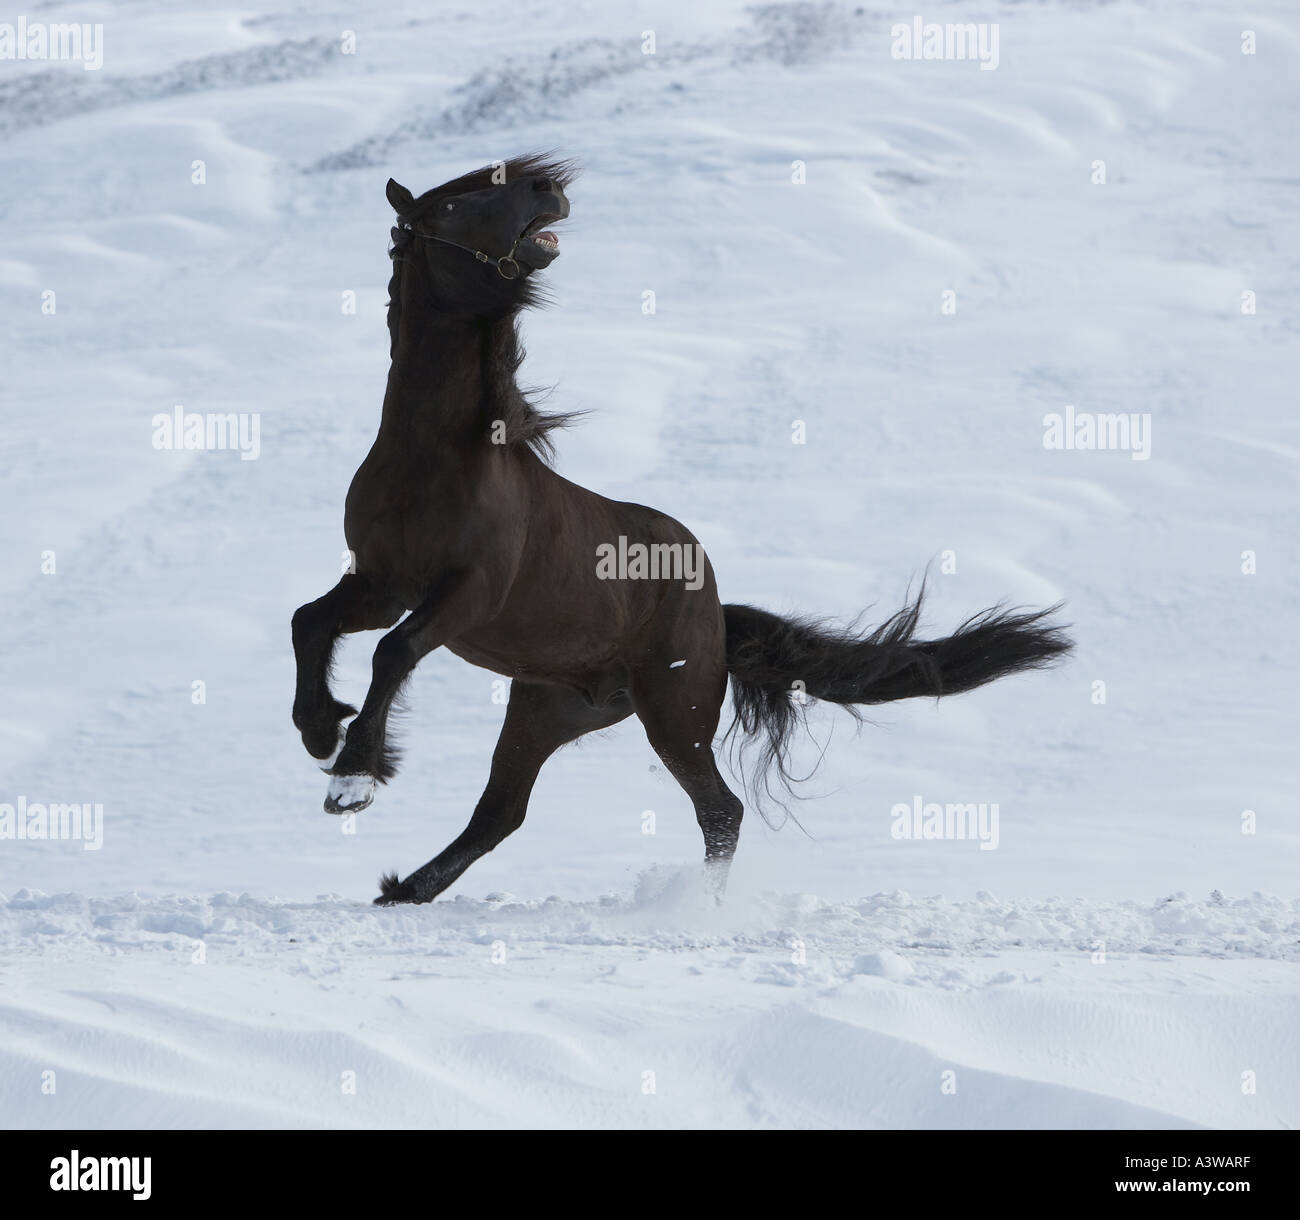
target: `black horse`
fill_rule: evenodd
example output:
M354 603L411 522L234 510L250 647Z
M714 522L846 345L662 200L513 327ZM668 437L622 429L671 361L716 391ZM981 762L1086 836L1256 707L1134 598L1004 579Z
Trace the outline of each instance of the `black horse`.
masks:
M766 762L784 774L787 745L806 696L849 706L963 692L1008 674L1049 664L1070 649L1070 641L1039 612L985 611L937 642L915 640L920 598L866 636L719 601L711 565L686 527L653 508L606 499L559 476L548 465L553 431L568 419L539 412L515 383L522 356L515 317L538 298L531 277L558 257L558 240L546 226L568 216L572 166L533 155L468 174L419 196L390 180L386 194L399 219L392 233L390 298L391 364L377 439L353 480L346 500L345 533L355 564L333 589L292 616L298 681L292 717L311 756L328 760L339 747L341 722L354 715L331 769L327 812L363 809L396 766L384 735L393 699L420 659L437 647L512 679L509 702L487 785L466 828L448 848L404 879L384 877L378 903L427 902L522 824L533 784L546 758L568 742L637 714L655 751L692 800L719 893L737 842L744 807L719 774L713 744L730 675L738 729L760 741ZM373 678L360 713L332 697L328 681L333 651L340 634L389 627L373 654Z

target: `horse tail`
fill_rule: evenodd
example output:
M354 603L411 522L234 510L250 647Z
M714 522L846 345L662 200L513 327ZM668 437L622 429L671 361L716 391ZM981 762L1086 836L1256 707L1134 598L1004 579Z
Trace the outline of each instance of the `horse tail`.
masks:
M731 677L735 718L729 734L738 730L761 741L761 769L765 776L774 767L788 790L792 781L787 768L789 745L808 698L836 702L858 717L857 707L923 696L940 697L970 690L1010 674L1049 666L1071 651L1072 643L1061 628L1046 621L1061 605L1038 611L1008 610L999 606L970 617L951 636L926 642L914 638L925 590L875 630L862 635L812 619L783 617L747 605L724 605L727 667Z

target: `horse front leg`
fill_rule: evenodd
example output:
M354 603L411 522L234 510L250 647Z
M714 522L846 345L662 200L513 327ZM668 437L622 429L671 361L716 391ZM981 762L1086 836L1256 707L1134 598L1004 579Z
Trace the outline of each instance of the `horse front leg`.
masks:
M341 720L356 713L356 709L335 699L329 689L329 672L336 644L341 634L390 626L402 615L401 605L376 594L368 580L355 574L348 574L324 596L299 608L292 617L292 633L296 664L296 687L292 715L308 753L318 759L329 759L339 747Z
M385 782L396 773L397 757L386 741L388 715L397 693L420 660L431 651L468 630L483 618L486 608L485 582L475 573L464 569L445 575L425 600L403 621L380 640L372 659L372 681L361 710L348 728L344 745L329 772L332 777L324 804L327 813L344 813L363 809L372 803L376 782Z

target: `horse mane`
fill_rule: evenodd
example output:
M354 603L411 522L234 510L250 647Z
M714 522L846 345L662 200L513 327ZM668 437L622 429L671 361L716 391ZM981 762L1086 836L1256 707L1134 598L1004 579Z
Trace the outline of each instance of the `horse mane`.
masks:
M519 340L516 314L523 309L547 304L545 291L530 281L523 284L515 311L492 322L485 354L484 428L489 430L498 419L505 425L505 445L527 447L548 464L557 456L550 432L568 426L584 412L543 412L534 400L540 391L524 392L514 380L526 353ZM423 193L403 220L410 224L435 206L441 197L485 189L500 180L502 169L507 182L524 175L544 174L566 189L577 175L576 163L548 153L534 153L478 169ZM403 269L413 237L409 231L395 226L390 232L393 269L388 288L387 320L390 332L390 360L395 357L401 314L401 288Z
M467 193L487 188L495 184L503 171L506 182L522 176L543 175L556 181L562 189L567 189L579 172L575 161L558 157L552 151L529 154L477 169L432 189L417 198L415 208L406 219L410 220L422 214L442 196Z
M527 447L548 464L557 456L551 432L568 426L583 415L583 411L549 412L540 409L534 399L546 391L534 389L526 391L517 384L516 375L526 354L519 337L517 319L512 316L495 322L486 351L484 375L487 391L484 397L483 429L490 429L497 420L503 421L506 445Z

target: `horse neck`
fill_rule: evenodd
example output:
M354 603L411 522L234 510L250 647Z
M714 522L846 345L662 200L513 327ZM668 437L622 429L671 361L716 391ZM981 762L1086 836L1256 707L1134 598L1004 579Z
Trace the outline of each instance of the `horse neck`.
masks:
M485 319L447 313L436 307L415 268L405 269L400 287L400 308L379 434L410 450L422 451L469 439L478 439L485 419L493 418L492 401L507 395L514 386L513 367L500 359L503 342L513 350L514 323L512 318Z

